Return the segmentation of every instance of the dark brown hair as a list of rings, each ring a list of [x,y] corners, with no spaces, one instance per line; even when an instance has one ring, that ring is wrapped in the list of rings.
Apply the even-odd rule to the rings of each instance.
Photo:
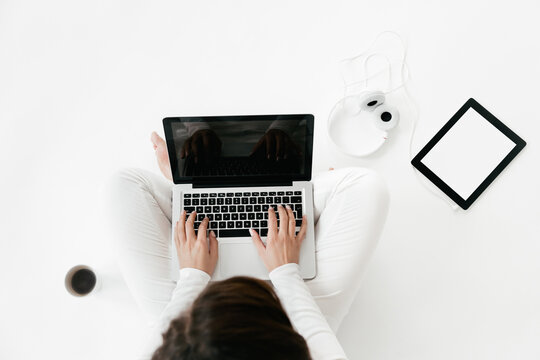
[[[210,283],[195,300],[192,306],[171,322],[169,328],[163,335],[163,343],[155,352],[151,360],[241,360],[245,359],[272,360],[282,359],[306,360],[311,359],[305,339],[295,331],[278,298],[272,287],[263,281],[247,277],[235,277],[222,281]]]

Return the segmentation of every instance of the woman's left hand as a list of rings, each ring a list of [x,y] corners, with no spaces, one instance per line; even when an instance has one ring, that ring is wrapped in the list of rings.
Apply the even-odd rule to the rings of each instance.
[[[218,242],[214,231],[210,231],[208,241],[206,235],[209,219],[205,218],[199,226],[198,230],[198,234],[195,234],[194,223],[197,215],[196,212],[192,212],[186,222],[186,213],[184,209],[181,214],[179,220],[176,224],[175,231],[175,241],[180,268],[193,268],[201,270],[212,276],[216,266],[218,258]]]

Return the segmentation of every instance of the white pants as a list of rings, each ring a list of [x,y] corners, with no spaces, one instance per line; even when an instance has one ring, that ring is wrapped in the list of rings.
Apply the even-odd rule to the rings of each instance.
[[[368,262],[375,248],[386,218],[389,197],[383,180],[373,171],[363,168],[343,168],[319,174],[313,178],[317,277],[306,282],[314,298],[334,331],[336,331],[351,305],[357,292]],[[126,282],[136,301],[151,323],[156,320],[169,301],[176,282],[171,276],[172,256],[176,256],[171,240],[171,220],[171,211],[172,183],[162,177],[148,171],[139,169],[126,169],[113,176],[108,186],[108,207],[113,236],[118,246],[120,267]]]

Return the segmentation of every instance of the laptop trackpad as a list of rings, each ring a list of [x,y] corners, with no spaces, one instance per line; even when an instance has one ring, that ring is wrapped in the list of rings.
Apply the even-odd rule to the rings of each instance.
[[[219,249],[220,273],[222,278],[228,278],[234,276],[250,276],[258,278],[268,279],[268,272],[259,256],[255,247],[252,243],[228,243],[219,243]]]

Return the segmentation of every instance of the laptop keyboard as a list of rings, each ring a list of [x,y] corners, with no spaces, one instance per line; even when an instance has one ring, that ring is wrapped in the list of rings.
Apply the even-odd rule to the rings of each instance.
[[[186,212],[186,216],[195,211],[197,216],[194,226],[196,230],[206,216],[209,220],[208,230],[214,230],[217,236],[222,238],[229,237],[250,237],[249,228],[256,230],[260,236],[267,236],[268,230],[268,208],[273,206],[279,223],[279,214],[277,210],[277,204],[289,205],[293,211],[298,231],[302,221],[303,209],[303,198],[302,191],[296,190],[282,191],[246,192],[195,192],[183,194],[183,208]]]

